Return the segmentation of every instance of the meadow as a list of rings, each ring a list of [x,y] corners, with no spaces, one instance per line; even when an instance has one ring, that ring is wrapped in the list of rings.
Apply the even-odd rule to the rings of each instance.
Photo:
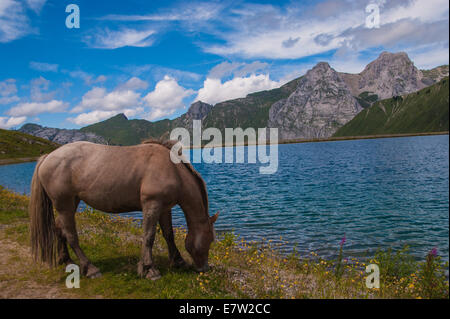
[[[131,218],[113,217],[107,214],[89,209],[77,214],[77,225],[82,249],[103,274],[102,278],[90,279],[82,277],[78,289],[66,289],[65,284],[67,274],[63,265],[52,269],[46,265],[30,262],[28,219],[27,209],[29,197],[9,191],[0,186],[0,246],[13,243],[25,249],[9,249],[8,259],[2,261],[0,272],[0,290],[9,291],[8,297],[25,297],[21,292],[35,286],[57,287],[57,292],[51,297],[99,298],[309,298],[449,298],[449,283],[445,273],[449,265],[442,262],[437,249],[433,249],[420,262],[411,256],[407,247],[395,252],[388,250],[378,251],[372,259],[367,261],[346,258],[344,238],[335,244],[339,256],[334,260],[326,260],[313,252],[302,256],[293,249],[288,255],[279,253],[283,242],[275,244],[268,239],[257,242],[248,242],[230,232],[220,234],[210,249],[210,272],[197,274],[192,268],[175,269],[169,267],[166,245],[159,228],[153,250],[156,263],[163,277],[155,282],[137,276],[136,266],[140,256],[142,230],[137,222]],[[376,263],[380,270],[380,288],[366,288],[366,263]],[[176,243],[186,261],[193,263],[184,247],[185,229],[175,228]]]

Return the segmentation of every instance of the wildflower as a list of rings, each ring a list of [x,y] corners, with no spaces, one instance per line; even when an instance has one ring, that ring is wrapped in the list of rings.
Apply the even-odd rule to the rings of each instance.
[[[340,244],[341,248],[345,243],[346,241],[346,236],[344,233],[344,236],[341,240]]]
[[[436,247],[432,249],[429,254],[430,256],[435,257],[437,256],[437,248]]]

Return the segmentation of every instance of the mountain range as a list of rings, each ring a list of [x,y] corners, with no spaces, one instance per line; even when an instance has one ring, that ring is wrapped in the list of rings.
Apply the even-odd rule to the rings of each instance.
[[[355,74],[338,72],[325,62],[320,62],[304,75],[285,84],[278,88],[249,94],[245,97],[222,102],[212,105],[198,101],[192,104],[186,113],[172,120],[166,119],[153,122],[140,119],[128,120],[124,114],[119,114],[107,120],[84,127],[79,130],[64,130],[44,127],[34,124],[25,124],[20,131],[61,143],[65,143],[77,140],[89,140],[97,143],[123,145],[139,144],[145,138],[153,137],[157,138],[168,133],[176,127],[192,128],[192,120],[202,120],[202,128],[215,127],[223,132],[226,127],[256,128],[275,127],[279,129],[279,138],[284,139],[303,139],[331,137],[347,124],[376,108],[391,103],[382,101],[404,96],[421,90],[437,83],[450,74],[448,65],[428,70],[418,70],[405,52],[395,53],[382,52],[378,58],[367,65],[361,73]],[[412,104],[411,99],[418,99],[417,107],[405,108],[410,112],[416,112],[422,114],[426,107],[423,103],[431,103],[432,99],[423,98],[422,94],[408,96],[408,105]],[[442,130],[443,126],[437,123],[435,127],[429,127],[428,130]],[[446,107],[448,115],[448,89],[447,91],[447,103],[439,107]],[[430,94],[438,94],[433,89]],[[357,132],[352,129],[352,134]]]
[[[378,101],[369,107],[363,110],[342,127],[337,130],[333,137],[354,136],[361,136],[387,134],[421,133],[449,131],[449,77],[446,77],[437,83],[416,92],[383,100]]]

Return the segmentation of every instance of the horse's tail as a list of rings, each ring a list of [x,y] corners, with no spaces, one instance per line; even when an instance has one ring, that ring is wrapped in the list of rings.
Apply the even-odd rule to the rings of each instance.
[[[52,266],[55,264],[56,256],[56,245],[55,241],[56,237],[56,232],[52,202],[41,183],[38,172],[41,165],[47,155],[43,155],[38,161],[33,175],[31,187],[31,197],[29,205],[30,226],[31,236],[31,247],[33,256],[35,260],[39,260],[48,263]]]

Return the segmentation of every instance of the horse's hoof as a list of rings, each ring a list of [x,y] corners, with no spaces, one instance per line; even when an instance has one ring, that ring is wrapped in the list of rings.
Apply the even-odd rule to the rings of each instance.
[[[91,279],[98,278],[102,277],[102,273],[99,271],[91,275],[86,276]]]
[[[102,275],[99,269],[92,265],[90,265],[86,274],[86,277],[91,279],[96,278],[98,278],[102,276]]]
[[[184,268],[188,265],[182,257],[180,257],[176,259],[172,261],[171,260],[170,266],[176,268]]]
[[[150,268],[146,276],[147,279],[150,279],[154,281],[159,279],[161,278],[161,274],[160,273],[157,269],[154,268]]]

